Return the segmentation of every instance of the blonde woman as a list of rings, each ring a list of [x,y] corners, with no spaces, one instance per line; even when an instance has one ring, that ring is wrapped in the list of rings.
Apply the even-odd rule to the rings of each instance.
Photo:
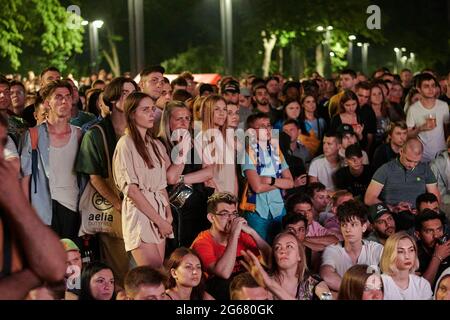
[[[415,274],[419,266],[419,262],[417,254],[417,246],[413,238],[403,231],[391,235],[386,241],[380,264],[383,273],[382,278],[384,289],[384,300],[428,300],[432,298],[432,294],[430,283],[424,278]]]
[[[183,102],[177,101],[170,101],[165,105],[161,120],[159,138],[164,144],[172,162],[167,172],[167,181],[169,185],[175,185],[179,183],[183,183],[191,186],[193,191],[192,195],[188,198],[182,207],[175,210],[179,214],[174,216],[174,229],[176,226],[177,246],[190,246],[192,242],[199,233],[207,229],[210,224],[206,217],[207,215],[206,205],[208,197],[213,193],[212,189],[205,187],[204,182],[212,179],[213,173],[212,167],[202,168],[202,164],[195,160],[199,158],[192,142],[191,135],[192,116],[190,110]]]
[[[211,166],[213,167],[213,177],[204,185],[214,188],[216,192],[229,192],[234,195],[238,195],[238,186],[235,161],[234,139],[228,139],[226,135],[227,111],[227,105],[225,99],[218,95],[212,95],[205,98],[201,106],[202,122],[201,130],[195,139],[195,147],[197,151],[201,156],[204,168]]]
[[[122,204],[122,227],[126,250],[131,252],[138,266],[147,265],[156,268],[162,267],[165,252],[165,238],[173,238],[172,225],[172,214],[168,201],[166,173],[170,164],[170,160],[167,155],[163,144],[158,140],[152,138],[151,131],[153,127],[155,105],[152,99],[147,94],[139,92],[132,92],[125,101],[124,110],[127,123],[127,128],[125,133],[118,142],[113,157],[113,171],[114,179],[118,189],[125,195]]]

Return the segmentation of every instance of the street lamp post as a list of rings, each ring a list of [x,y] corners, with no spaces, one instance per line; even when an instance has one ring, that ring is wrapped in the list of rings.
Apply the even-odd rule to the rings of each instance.
[[[316,29],[317,32],[324,32],[325,30],[325,41],[321,42],[323,43],[323,52],[324,72],[324,76],[328,78],[331,76],[331,58],[330,54],[331,50],[330,49],[331,31],[333,30],[333,26],[329,26],[325,28],[322,26],[318,26]]]
[[[128,0],[129,33],[130,41],[130,70],[133,76],[137,74],[141,70],[144,68],[145,60],[145,53],[144,30],[144,17],[143,0]]]
[[[90,61],[91,71],[96,73],[98,71],[99,53],[99,49],[98,30],[102,27],[104,22],[101,20],[96,20],[94,21],[89,23],[88,21],[83,21],[82,24],[84,26],[89,25],[89,32],[90,54]]]
[[[363,43],[362,50],[362,72],[366,75],[368,75],[368,53],[369,43]]]
[[[401,60],[401,56],[402,52],[399,48],[395,47],[397,48],[394,48],[395,55],[396,55],[395,72],[396,73],[398,74],[399,72]]]
[[[331,75],[332,68],[331,67],[331,56],[330,54],[331,50],[330,46],[331,38],[331,31],[333,30],[333,26],[329,26],[326,28],[325,39],[325,50],[324,54],[325,60],[325,77],[329,78]]]
[[[225,67],[225,73],[229,75],[233,74],[233,40],[232,17],[232,0],[220,0],[221,23],[222,37],[222,42],[223,52]]]
[[[352,35],[351,35],[348,37],[349,41],[349,46],[347,54],[347,59],[349,67],[350,68],[352,69],[353,67],[353,41],[356,40],[356,36]]]

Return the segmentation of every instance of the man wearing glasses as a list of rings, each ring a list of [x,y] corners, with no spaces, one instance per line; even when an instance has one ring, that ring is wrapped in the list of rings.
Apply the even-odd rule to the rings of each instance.
[[[222,193],[216,193],[209,197],[207,205],[207,217],[211,224],[211,228],[200,233],[194,241],[191,247],[198,253],[202,261],[203,266],[208,274],[207,291],[219,300],[229,300],[229,285],[234,276],[246,270],[239,262],[242,256],[241,250],[250,250],[256,255],[262,257],[264,263],[268,264],[270,260],[271,250],[270,246],[258,235],[258,233],[247,224],[246,220],[238,215],[237,206],[238,198],[230,193],[224,192]]]

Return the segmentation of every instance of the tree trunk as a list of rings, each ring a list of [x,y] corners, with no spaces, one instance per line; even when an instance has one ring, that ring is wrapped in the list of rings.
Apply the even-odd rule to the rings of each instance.
[[[272,52],[275,46],[277,40],[277,36],[273,33],[270,34],[270,39],[267,39],[265,30],[264,32],[263,30],[261,34],[263,40],[264,50],[264,59],[262,67],[263,73],[263,77],[267,77],[269,75],[271,58]]]
[[[281,46],[278,51],[279,62],[279,66],[278,71],[280,74],[283,74],[283,63],[284,65],[283,49]]]
[[[114,77],[119,77],[121,74],[120,65],[120,61],[117,52],[117,48],[115,44],[109,31],[108,30],[107,35],[108,41],[111,52],[111,54],[110,54],[105,50],[102,51],[109,65]]]

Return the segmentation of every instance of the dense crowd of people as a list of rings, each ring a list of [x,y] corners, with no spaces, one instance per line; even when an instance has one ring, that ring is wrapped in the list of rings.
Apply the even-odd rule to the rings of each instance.
[[[135,300],[380,300],[450,300],[450,243],[448,228],[450,196],[450,111],[450,75],[440,76],[430,69],[414,74],[406,68],[396,75],[381,67],[371,77],[345,68],[334,79],[326,79],[316,73],[301,81],[288,80],[278,73],[264,79],[249,75],[240,79],[225,75],[218,84],[198,83],[188,71],[169,82],[162,66],[150,66],[141,71],[137,83],[128,75],[114,78],[104,72],[76,82],[71,76],[63,79],[60,71],[52,66],[42,71],[39,77],[0,77],[0,205],[0,299]]]

